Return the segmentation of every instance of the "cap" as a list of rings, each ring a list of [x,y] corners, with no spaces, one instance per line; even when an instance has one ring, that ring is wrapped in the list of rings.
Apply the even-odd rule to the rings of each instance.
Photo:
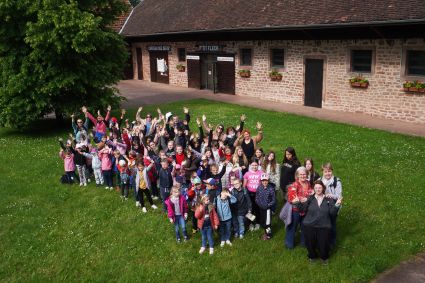
[[[269,176],[266,174],[262,174],[261,176],[261,180],[269,180]]]
[[[166,121],[170,120],[169,119],[172,115],[172,113],[171,112],[167,112],[165,115]]]
[[[214,185],[212,186],[216,185],[216,183],[215,179],[211,178],[210,178],[206,180],[204,180],[204,183],[211,185]]]
[[[117,123],[118,119],[117,121],[117,118],[113,117],[109,120],[112,121],[110,122]]]

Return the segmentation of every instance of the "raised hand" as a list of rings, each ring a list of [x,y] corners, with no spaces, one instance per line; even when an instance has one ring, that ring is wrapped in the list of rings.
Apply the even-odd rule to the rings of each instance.
[[[256,126],[257,130],[261,130],[262,128],[262,124],[259,122],[257,122]]]
[[[246,117],[245,113],[244,115],[243,113],[240,117],[240,119],[243,123],[245,121]]]
[[[201,127],[201,122],[199,116],[197,119],[196,117],[196,122],[199,128],[200,125]]]
[[[159,109],[161,108],[157,108],[157,112],[160,116],[162,114],[161,110]]]
[[[75,114],[73,113],[69,116],[71,116],[72,120],[74,120]]]
[[[141,107],[139,107],[137,112],[140,113],[143,109],[142,105]]]
[[[81,109],[84,114],[88,113],[87,112],[87,110],[86,106],[82,106]]]
[[[189,113],[189,109],[187,107],[183,107],[184,114],[188,114]]]
[[[108,104],[107,111],[111,111],[111,109],[112,109],[110,105],[109,106]]]
[[[126,109],[121,109],[121,113],[123,117],[126,113]]]
[[[205,122],[206,120],[206,116],[204,115],[206,114],[202,115],[202,121]]]

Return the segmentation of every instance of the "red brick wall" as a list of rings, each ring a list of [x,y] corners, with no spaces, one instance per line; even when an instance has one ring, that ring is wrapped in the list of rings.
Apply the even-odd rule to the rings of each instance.
[[[120,16],[118,18],[116,22],[111,25],[111,27],[114,31],[119,32],[124,24],[129,15],[130,15],[132,7],[129,1],[127,0],[123,0],[123,3],[124,1],[127,6],[128,4],[128,11]]]
[[[425,124],[425,95],[405,93],[402,89],[402,84],[407,78],[403,74],[403,50],[407,47],[417,47],[425,50],[425,44],[423,40],[412,39],[407,41],[397,40],[389,43],[383,40],[351,40],[343,41],[339,40],[319,41],[271,41],[219,42],[226,45],[225,51],[236,53],[236,95],[244,95],[256,97],[263,99],[301,105],[304,105],[304,61],[306,57],[324,59],[324,78],[322,107],[328,109],[369,114],[377,117]],[[352,88],[347,81],[356,74],[349,71],[350,48],[369,48],[374,50],[375,65],[371,74],[363,74],[371,82],[367,89]],[[177,52],[177,47],[185,47],[187,51],[196,51],[195,42],[170,43],[166,42],[157,42],[153,43],[137,43],[132,47],[135,53],[135,45],[143,48],[143,64],[144,78],[150,81],[149,54],[146,48],[150,45],[170,45],[173,49],[169,52],[170,84],[187,87],[187,72],[180,73],[175,69],[178,63]],[[269,54],[271,48],[283,48],[285,52],[285,68],[280,70],[283,75],[282,81],[278,82],[271,81],[268,75],[270,71]],[[237,72],[243,67],[239,67],[239,48],[253,48],[253,64],[250,78],[241,78]],[[425,81],[425,77],[421,80]]]

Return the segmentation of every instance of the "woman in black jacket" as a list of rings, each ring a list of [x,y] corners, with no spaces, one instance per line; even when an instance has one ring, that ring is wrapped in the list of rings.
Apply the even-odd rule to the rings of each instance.
[[[326,198],[324,194],[326,188],[322,181],[319,180],[314,183],[314,194],[307,199],[301,199],[297,206],[298,206],[299,210],[305,212],[306,214],[303,221],[303,229],[305,238],[305,242],[308,252],[308,257],[311,263],[317,258],[317,249],[319,252],[319,256],[323,264],[327,264],[329,256],[330,244],[331,216],[335,216],[338,212],[342,199],[335,200],[330,198]]]
[[[288,185],[292,184],[295,180],[295,173],[296,171],[301,165],[298,159],[294,148],[290,147],[287,147],[284,152],[284,157],[281,168],[280,181],[280,187],[283,193],[283,196],[286,201],[287,189]]]

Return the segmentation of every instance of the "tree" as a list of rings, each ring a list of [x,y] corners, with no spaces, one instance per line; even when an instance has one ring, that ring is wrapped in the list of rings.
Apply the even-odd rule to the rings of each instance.
[[[133,7],[137,6],[140,2],[140,0],[130,0],[130,2],[132,6]]]
[[[2,0],[0,4],[0,125],[21,128],[51,112],[62,113],[70,113],[78,109],[82,105],[89,105],[97,109],[108,104],[116,105],[120,100],[117,89],[113,87],[122,77],[122,72],[128,57],[126,45],[122,37],[108,27],[128,8],[122,0]]]

